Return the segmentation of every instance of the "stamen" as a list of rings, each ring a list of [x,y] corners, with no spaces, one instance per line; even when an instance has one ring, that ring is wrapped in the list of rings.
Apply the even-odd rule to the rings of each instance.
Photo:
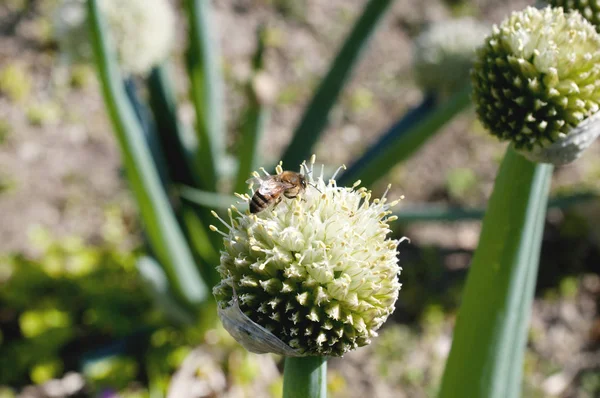
[[[234,193],[235,196],[244,201],[247,202],[251,199],[248,194],[243,194],[243,195],[236,192],[237,193]]]
[[[260,169],[266,176],[270,176],[270,174],[263,168],[265,167],[260,167],[259,171]]]
[[[235,225],[235,223],[232,216],[232,209],[230,208],[227,210],[228,214],[231,224],[231,225]]]
[[[242,215],[243,215],[237,208],[236,206],[232,205],[231,204],[231,209],[235,212],[241,216]]]
[[[343,163],[335,172],[331,178],[333,180],[335,180],[337,176],[337,175],[340,171],[341,169],[346,170],[346,167]]]
[[[232,226],[231,226],[227,223],[213,210],[212,209],[211,214],[227,227],[230,231],[232,228]]]
[[[386,189],[381,198],[384,199],[391,188],[392,185],[390,184],[389,183]]]
[[[228,235],[221,231],[213,225],[209,225],[209,229],[214,232],[216,232],[227,238],[228,236]]]

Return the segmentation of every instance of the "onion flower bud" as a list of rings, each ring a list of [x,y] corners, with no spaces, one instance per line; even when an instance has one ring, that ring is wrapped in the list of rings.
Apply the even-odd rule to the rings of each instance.
[[[224,245],[218,269],[222,280],[213,290],[219,306],[219,314],[224,326],[234,338],[250,351],[258,353],[270,352],[290,356],[340,356],[349,351],[367,344],[392,312],[401,286],[397,278],[402,268],[398,267],[397,248],[399,241],[388,237],[390,231],[388,223],[396,219],[389,209],[398,202],[388,203],[384,195],[381,199],[371,199],[371,193],[364,188],[336,186],[335,176],[326,183],[322,175],[313,180],[314,156],[310,167],[304,165],[307,188],[294,199],[285,198],[279,203],[255,214],[232,207],[229,211],[229,221],[221,220],[227,231],[219,231],[224,237]],[[250,203],[250,195],[239,196]],[[276,170],[279,175],[283,171],[280,164]]]
[[[545,8],[540,10],[530,7],[520,12],[515,12],[492,31],[478,51],[472,73],[473,97],[478,115],[483,124],[494,135],[503,140],[510,140],[516,149],[530,160],[561,165],[575,160],[600,133],[600,126],[595,123],[600,101],[600,38],[593,26],[578,13],[566,13],[560,8]]]

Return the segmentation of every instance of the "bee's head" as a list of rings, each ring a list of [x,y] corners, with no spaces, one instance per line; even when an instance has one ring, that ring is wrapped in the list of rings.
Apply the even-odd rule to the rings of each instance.
[[[299,175],[300,183],[301,187],[304,189],[306,189],[308,184],[305,175]]]

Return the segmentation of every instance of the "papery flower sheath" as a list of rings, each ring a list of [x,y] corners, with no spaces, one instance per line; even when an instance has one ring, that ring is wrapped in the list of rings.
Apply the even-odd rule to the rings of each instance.
[[[219,313],[225,327],[240,343],[253,352],[273,352],[289,356],[340,356],[353,349],[367,344],[392,312],[400,290],[397,248],[399,241],[389,238],[390,230],[388,223],[396,219],[389,209],[398,202],[388,203],[385,195],[380,199],[372,199],[371,192],[364,188],[336,186],[335,177],[325,181],[322,170],[319,177],[313,178],[314,157],[311,166],[304,168],[309,185],[303,193],[292,199],[285,198],[278,204],[257,214],[235,207],[229,209],[229,220],[221,220],[225,228],[221,233],[224,237],[224,248],[218,270],[223,280],[213,289],[219,308]],[[250,195],[243,195],[245,201],[250,202]],[[277,169],[278,175],[283,171],[280,164]]]

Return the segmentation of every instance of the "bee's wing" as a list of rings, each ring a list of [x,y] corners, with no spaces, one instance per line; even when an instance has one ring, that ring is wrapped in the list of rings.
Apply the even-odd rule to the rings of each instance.
[[[271,196],[276,196],[285,190],[289,188],[287,183],[283,183],[283,182],[275,178],[271,178],[267,180],[263,180],[258,190],[261,194]]]
[[[265,180],[262,179],[258,177],[254,177],[254,176],[245,181],[246,184],[248,184],[249,189],[253,189],[256,187],[260,187]]]
[[[258,177],[254,177],[254,176],[245,181],[245,183],[249,185],[252,184],[256,184],[260,185],[263,180]]]

